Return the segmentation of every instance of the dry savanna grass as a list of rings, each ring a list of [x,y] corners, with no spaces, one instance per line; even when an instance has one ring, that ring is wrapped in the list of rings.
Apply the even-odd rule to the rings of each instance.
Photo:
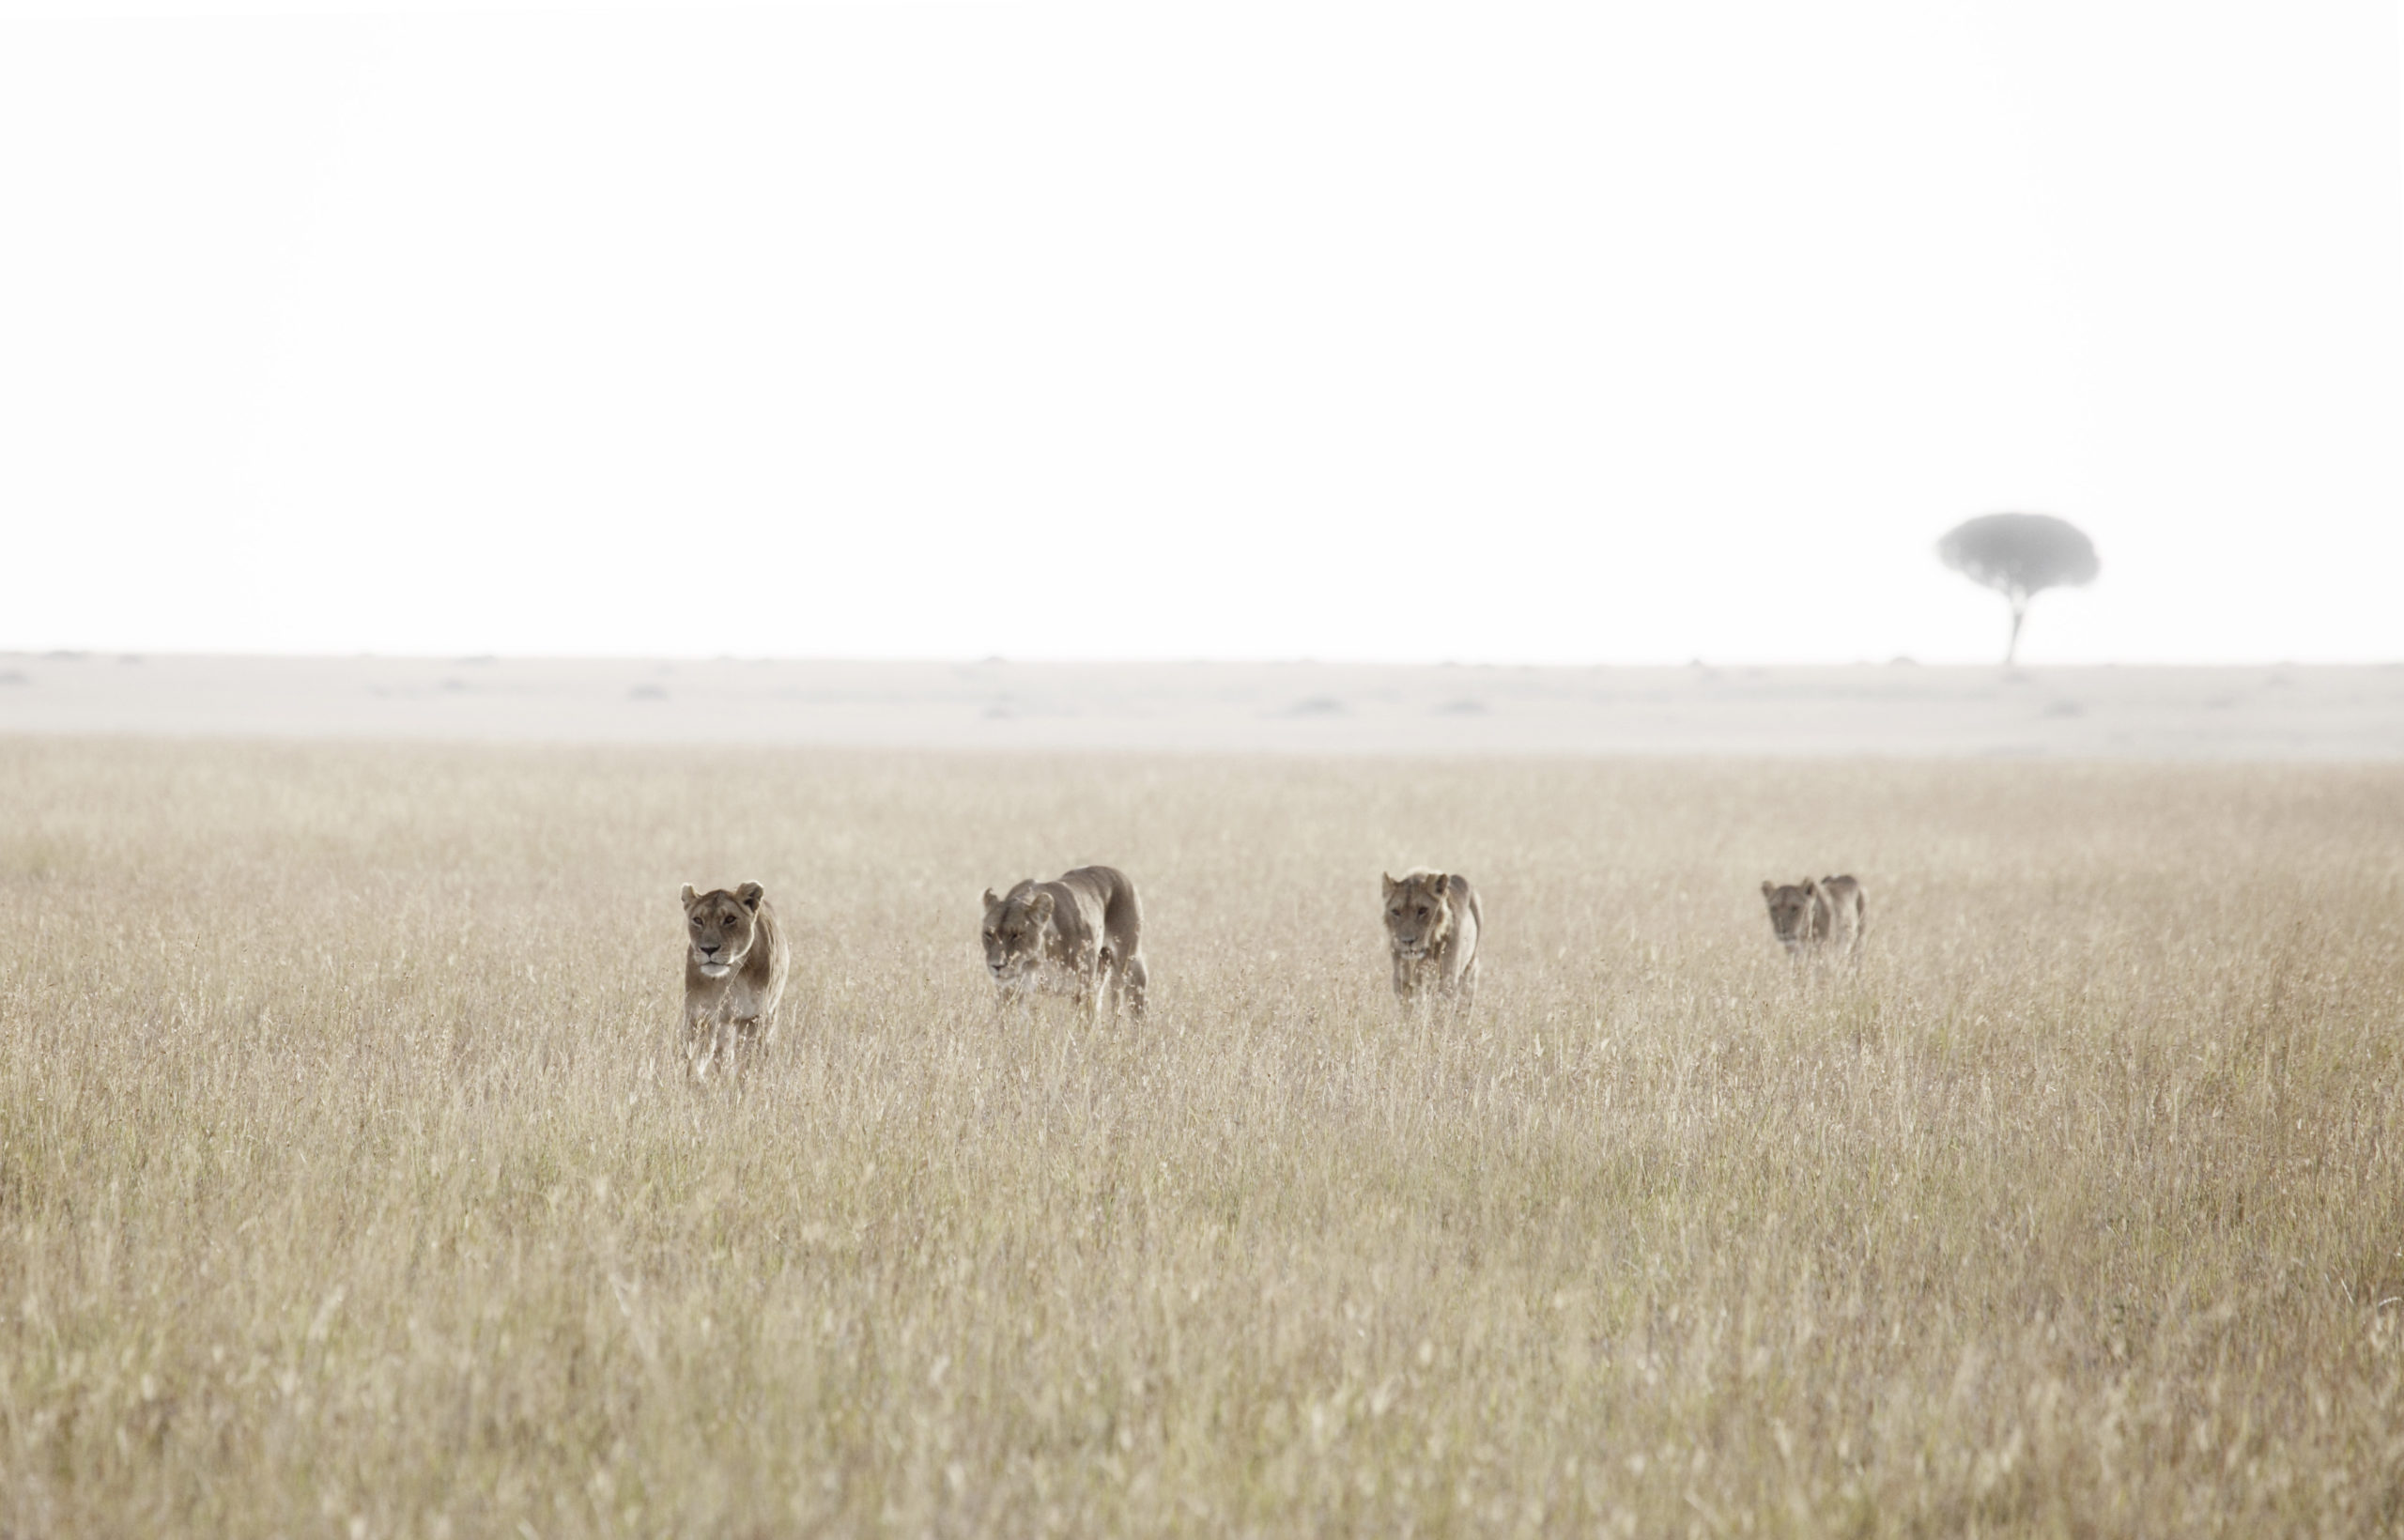
[[[2390,1533],[2404,1526],[2404,770],[2024,763],[1257,761],[14,741],[0,753],[0,1532],[347,1535],[927,1533]],[[1091,859],[1123,866],[1144,891],[1154,1009],[1141,1029],[994,1011],[974,941],[984,886]],[[676,1079],[681,883],[763,880],[796,939],[782,1040],[738,1086]],[[1387,990],[1377,876],[1421,861],[1472,874],[1490,926],[1477,1017],[1465,1028],[1396,1020]],[[1867,881],[1872,939],[1859,974],[1799,978],[1773,949],[1757,884],[1844,869]]]

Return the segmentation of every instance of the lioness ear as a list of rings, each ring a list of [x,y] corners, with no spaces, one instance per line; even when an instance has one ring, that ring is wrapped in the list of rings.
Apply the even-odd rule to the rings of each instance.
[[[1050,892],[1039,889],[1029,899],[1029,908],[1040,917],[1048,918],[1055,914],[1055,898]]]
[[[1381,872],[1384,895],[1390,897],[1396,891],[1400,885],[1390,875]]]
[[[1815,895],[1818,890],[1818,883],[1813,879],[1807,877],[1801,885],[1803,892],[1808,896]]]
[[[1775,891],[1775,885],[1770,880],[1764,880],[1761,885],[1761,891],[1764,898],[1772,896]]]
[[[1449,891],[1450,879],[1449,873],[1434,872],[1428,874],[1425,880],[1429,890],[1439,896]]]
[[[983,906],[989,911],[999,906],[1001,901],[993,889],[989,887],[984,892],[982,898]]]
[[[763,886],[755,882],[746,882],[739,886],[736,896],[741,903],[747,908],[756,911],[763,900],[764,892]]]
[[[698,896],[696,888],[690,883],[683,886],[681,892],[681,901],[686,908],[690,907]]]

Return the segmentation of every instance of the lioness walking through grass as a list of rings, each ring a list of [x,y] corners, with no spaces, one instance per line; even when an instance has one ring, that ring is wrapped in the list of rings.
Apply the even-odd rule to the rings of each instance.
[[[1394,991],[1407,1008],[1418,1003],[1441,1001],[1465,1017],[1473,1002],[1483,913],[1474,887],[1465,876],[1421,869],[1410,870],[1401,880],[1383,873],[1384,923],[1389,936]]]
[[[1115,1018],[1123,1002],[1132,1018],[1140,1022],[1146,1012],[1148,972],[1141,949],[1141,907],[1133,881],[1112,867],[1075,868],[1051,883],[1024,879],[998,897],[990,887],[983,895],[982,942],[989,970],[1005,1003],[1024,1000],[1033,992],[1067,993],[1098,1023]]]
[[[1866,901],[1860,885],[1851,874],[1804,880],[1800,885],[1779,885],[1765,879],[1761,886],[1777,941],[1791,954],[1797,956],[1833,956],[1856,962],[1866,935]]]
[[[716,889],[701,894],[690,884],[681,889],[687,928],[684,1051],[693,1079],[705,1080],[713,1067],[724,1063],[731,1072],[737,1044],[764,1045],[774,1040],[777,1009],[789,974],[790,948],[761,884],[747,881],[734,890]]]

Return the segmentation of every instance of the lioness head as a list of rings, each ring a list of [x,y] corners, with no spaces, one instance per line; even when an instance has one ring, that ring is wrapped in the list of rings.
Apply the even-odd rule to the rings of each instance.
[[[1452,929],[1453,916],[1449,873],[1414,870],[1400,880],[1382,874],[1385,921],[1394,951],[1407,958],[1420,958],[1442,945]]]
[[[999,984],[1017,985],[1044,962],[1056,928],[1055,896],[1027,881],[1015,886],[1007,896],[998,896],[989,887],[983,896],[982,941],[990,974]]]
[[[1816,881],[1808,878],[1800,885],[1778,885],[1764,880],[1762,888],[1777,940],[1790,951],[1813,938],[1813,919],[1818,892]]]
[[[699,894],[691,884],[682,887],[682,900],[687,919],[689,958],[705,978],[724,978],[743,963],[757,935],[758,913],[765,894],[761,884],[746,882],[733,891],[719,889]]]

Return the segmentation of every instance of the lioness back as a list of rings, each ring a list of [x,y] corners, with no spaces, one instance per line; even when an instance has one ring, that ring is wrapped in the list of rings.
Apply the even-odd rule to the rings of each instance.
[[[1389,940],[1394,991],[1405,1004],[1441,997],[1466,1013],[1473,999],[1482,934],[1482,909],[1475,888],[1465,876],[1420,868],[1410,870],[1400,879],[1383,875],[1383,917]]]
[[[747,882],[736,887],[701,893],[689,884],[681,890],[686,928],[684,1050],[694,1079],[705,1079],[714,1066],[731,1065],[738,1042],[764,1046],[773,1040],[790,964],[789,945],[761,884]]]
[[[1850,874],[1821,877],[1816,885],[1830,915],[1824,941],[1848,957],[1858,956],[1866,939],[1866,895],[1859,882]]]

